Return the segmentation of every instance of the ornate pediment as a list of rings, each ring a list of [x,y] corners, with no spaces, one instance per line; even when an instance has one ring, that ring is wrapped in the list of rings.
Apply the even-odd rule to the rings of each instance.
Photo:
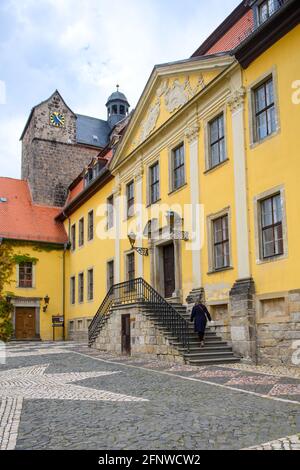
[[[118,148],[113,162],[110,168],[113,170],[137,150],[151,136],[170,121],[171,126],[172,118],[182,108],[189,105],[187,104],[205,88],[229,65],[235,60],[229,56],[220,57],[196,59],[165,64],[160,65],[155,67],[148,81],[144,91],[139,101],[132,119]]]
[[[163,106],[168,113],[172,114],[183,106],[200,91],[205,87],[205,80],[202,73],[200,74],[197,79],[196,85],[193,86],[190,81],[190,77],[186,76],[183,82],[178,78],[164,80],[156,91],[155,100],[150,108],[146,117],[141,126],[141,130],[139,136],[133,143],[133,147],[135,147],[143,142],[155,129],[162,110]]]

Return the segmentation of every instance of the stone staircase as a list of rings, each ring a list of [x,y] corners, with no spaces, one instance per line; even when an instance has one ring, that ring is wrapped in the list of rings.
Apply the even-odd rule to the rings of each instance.
[[[199,366],[213,364],[224,364],[241,362],[239,358],[235,356],[230,346],[209,327],[206,329],[205,340],[205,346],[201,348],[198,336],[194,331],[194,324],[190,320],[190,314],[186,306],[179,303],[173,303],[171,304],[178,313],[186,320],[190,331],[189,336],[189,340],[190,346],[189,351],[183,345],[174,335],[170,329],[163,326],[159,320],[159,316],[153,312],[153,306],[145,304],[143,308],[143,311],[148,317],[176,349],[181,353],[184,358],[185,362],[191,365]]]

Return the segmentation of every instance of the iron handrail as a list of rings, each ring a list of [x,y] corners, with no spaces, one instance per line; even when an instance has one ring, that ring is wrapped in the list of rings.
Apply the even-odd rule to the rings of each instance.
[[[88,328],[89,342],[89,347],[93,344],[99,333],[103,324],[112,308],[116,306],[127,305],[135,303],[142,303],[151,308],[151,315],[156,317],[161,325],[171,331],[173,336],[178,339],[183,346],[189,350],[189,328],[186,319],[151,286],[142,278],[132,279],[112,286],[101,304]]]

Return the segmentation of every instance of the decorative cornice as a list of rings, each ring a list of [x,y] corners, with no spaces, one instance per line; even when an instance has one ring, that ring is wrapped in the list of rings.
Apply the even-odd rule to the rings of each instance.
[[[240,88],[240,89],[233,91],[227,100],[227,104],[228,104],[232,112],[239,110],[243,105],[245,100],[246,92],[245,88],[243,87]]]
[[[190,144],[194,142],[198,137],[200,128],[200,126],[197,122],[186,129],[185,134],[185,136]]]

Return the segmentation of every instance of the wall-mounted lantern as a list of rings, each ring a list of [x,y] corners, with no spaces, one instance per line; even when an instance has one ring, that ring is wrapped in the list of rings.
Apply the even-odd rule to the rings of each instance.
[[[132,232],[128,235],[128,238],[132,249],[134,250],[142,256],[147,256],[149,255],[149,251],[148,248],[140,247],[135,247],[136,238],[136,234]]]
[[[44,300],[44,304],[45,304],[43,307],[43,312],[46,313],[47,311],[48,306],[50,301],[50,299],[48,295],[46,295],[43,300]]]

